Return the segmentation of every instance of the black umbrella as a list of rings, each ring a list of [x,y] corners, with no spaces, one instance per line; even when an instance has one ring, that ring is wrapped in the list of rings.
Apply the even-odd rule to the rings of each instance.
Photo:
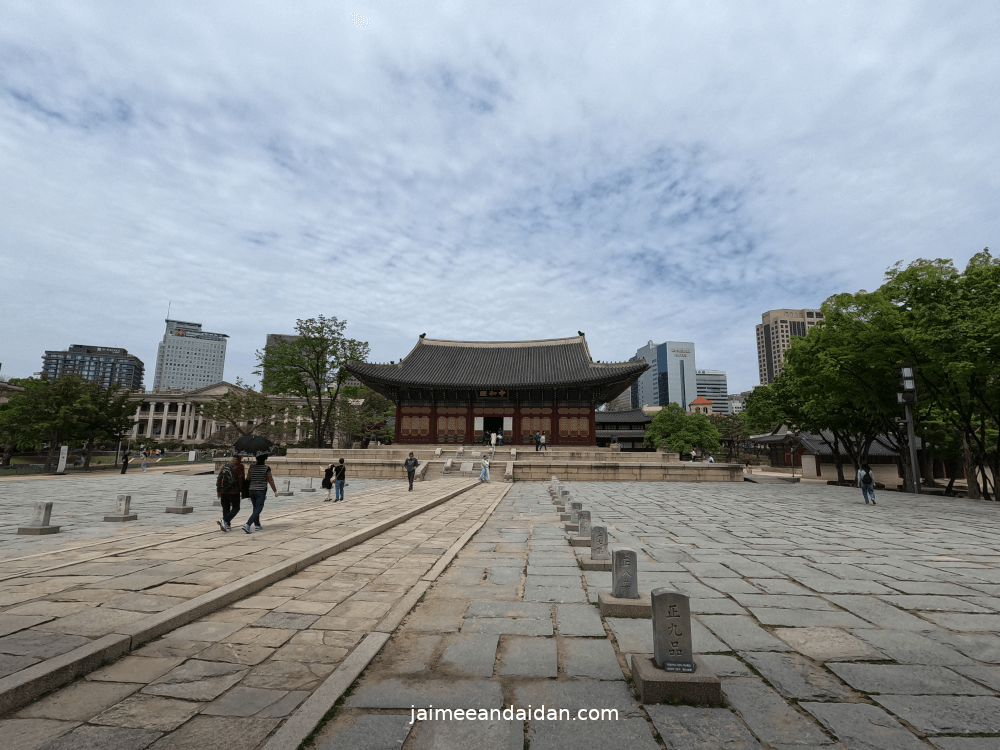
[[[269,439],[260,435],[248,435],[240,437],[236,440],[233,446],[235,453],[242,456],[251,457],[255,457],[271,454],[277,446]]]

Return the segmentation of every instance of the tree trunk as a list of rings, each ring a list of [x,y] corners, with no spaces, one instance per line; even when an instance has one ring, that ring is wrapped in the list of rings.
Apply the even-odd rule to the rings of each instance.
[[[59,436],[57,432],[53,432],[50,436],[50,446],[44,468],[45,472],[53,471],[54,469],[56,450],[59,440]]]
[[[935,481],[933,473],[933,458],[925,443],[924,447],[918,451],[918,462],[920,466],[920,473],[922,477],[923,485],[929,487],[940,487],[941,485]]]
[[[8,444],[3,446],[4,448],[2,459],[0,459],[0,466],[9,466],[15,448],[14,444]]]
[[[967,436],[963,433],[962,440],[962,449],[963,461],[967,477],[969,498],[978,500],[982,498],[976,472],[976,464],[973,458],[971,450],[969,446]]]
[[[95,439],[94,432],[90,432],[85,449],[85,457],[83,467],[85,469],[89,469],[92,455],[94,449]]]

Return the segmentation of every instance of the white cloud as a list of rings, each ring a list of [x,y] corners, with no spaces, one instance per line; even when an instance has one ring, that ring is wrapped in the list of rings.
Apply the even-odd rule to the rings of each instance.
[[[441,338],[540,338],[586,331],[596,359],[626,358],[648,339],[694,340],[701,366],[729,371],[731,391],[756,383],[755,323],[765,308],[815,305],[834,292],[877,287],[883,270],[897,260],[943,256],[963,261],[997,234],[997,15],[991,3],[901,3],[634,3],[356,4],[154,3],[119,5],[77,1],[70,3],[6,3],[0,11],[0,307],[3,374],[24,375],[38,369],[43,350],[79,343],[125,346],[152,367],[168,299],[174,315],[231,335],[226,377],[247,376],[266,333],[291,331],[295,319],[322,313],[348,319],[351,334],[370,341],[375,360],[399,359],[422,331]]]

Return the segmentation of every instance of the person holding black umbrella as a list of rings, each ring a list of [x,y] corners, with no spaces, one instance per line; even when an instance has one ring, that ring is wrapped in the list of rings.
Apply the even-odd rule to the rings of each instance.
[[[276,487],[270,468],[266,463],[266,459],[275,448],[275,444],[267,438],[259,435],[250,435],[239,438],[234,444],[234,451],[244,456],[254,456],[257,462],[248,469],[245,484],[249,491],[254,511],[242,527],[246,534],[252,533],[252,526],[258,531],[263,530],[260,521],[260,515],[263,508],[268,486],[276,493]]]

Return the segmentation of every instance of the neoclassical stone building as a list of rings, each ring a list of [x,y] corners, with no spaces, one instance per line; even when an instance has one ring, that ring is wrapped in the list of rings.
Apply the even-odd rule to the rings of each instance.
[[[209,440],[211,436],[226,427],[201,413],[204,405],[231,391],[239,391],[239,387],[225,381],[193,390],[171,390],[156,392],[135,392],[130,399],[138,403],[134,419],[134,425],[130,433],[132,440],[164,442],[177,441],[200,443]],[[302,426],[302,416],[292,419],[296,424],[294,435],[289,434],[289,442],[298,442],[305,438],[308,426]],[[304,405],[304,400],[288,397],[289,407],[299,407]]]

